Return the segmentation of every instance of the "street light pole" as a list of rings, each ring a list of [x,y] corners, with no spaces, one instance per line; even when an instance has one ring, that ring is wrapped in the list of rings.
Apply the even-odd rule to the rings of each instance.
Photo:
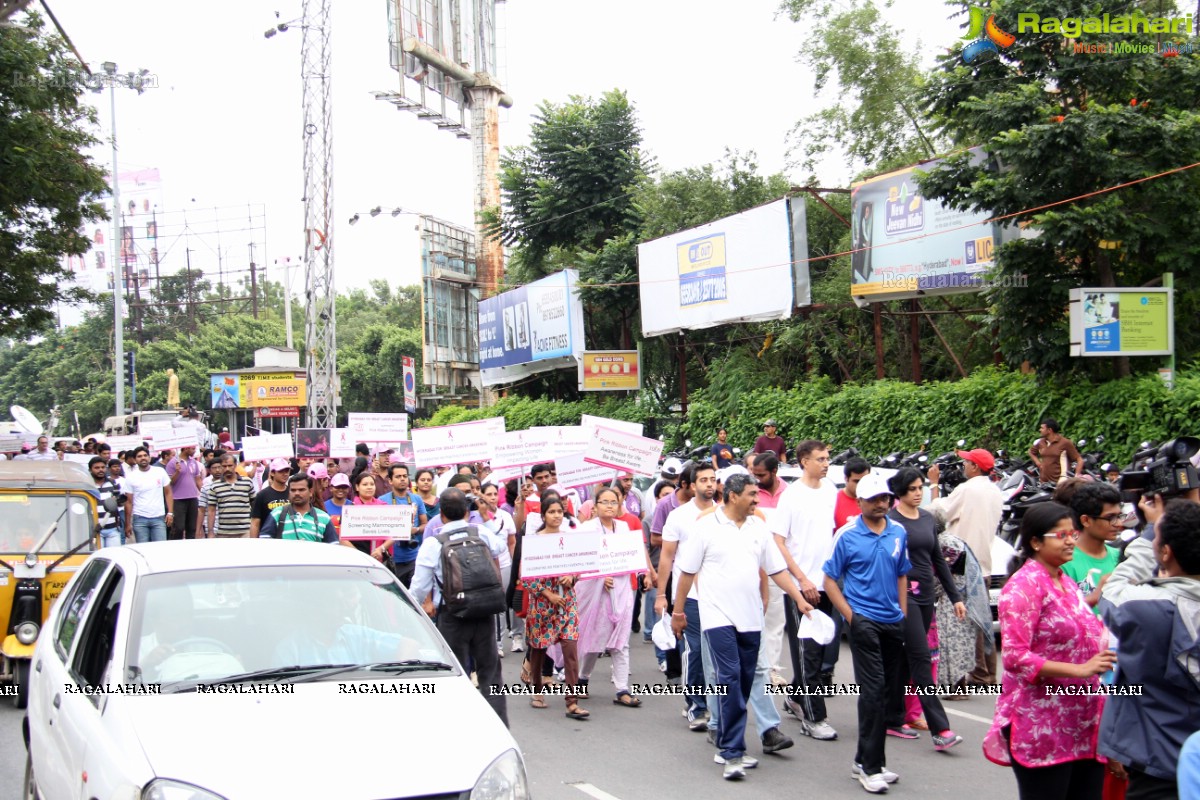
[[[156,79],[144,69],[121,76],[117,75],[117,64],[113,62],[103,62],[103,75],[94,72],[92,77],[99,80],[87,82],[90,89],[101,93],[105,84],[109,86],[110,96],[112,154],[113,242],[113,270],[115,414],[121,417],[125,408],[124,366],[123,295],[124,288],[122,255],[121,251],[122,239],[121,212],[118,173],[118,149],[117,144],[115,90],[118,84],[135,90],[141,95],[147,85],[156,86]]]
[[[114,316],[114,362],[115,384],[115,416],[124,415],[124,378],[123,374],[124,360],[123,327],[123,280],[121,258],[121,209],[119,191],[115,93],[116,81],[112,79],[116,71],[116,63],[106,61],[103,66],[109,78],[111,118],[112,161],[113,231],[113,263],[114,289],[113,294]]]

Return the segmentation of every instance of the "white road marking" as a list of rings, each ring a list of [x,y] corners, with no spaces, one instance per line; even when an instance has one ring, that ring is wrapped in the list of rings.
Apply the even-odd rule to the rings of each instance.
[[[586,782],[579,782],[567,784],[579,790],[585,794],[597,800],[621,800],[611,794],[604,791]]]
[[[989,725],[992,725],[993,719],[984,717],[944,706],[944,710],[947,714],[951,714],[969,719]]]

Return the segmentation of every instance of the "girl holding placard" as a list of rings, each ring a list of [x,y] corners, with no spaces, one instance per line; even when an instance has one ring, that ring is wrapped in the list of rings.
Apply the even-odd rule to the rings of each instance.
[[[522,580],[524,591],[530,596],[529,609],[526,619],[526,636],[529,647],[529,670],[535,694],[531,704],[534,708],[543,709],[547,707],[542,694],[542,670],[547,648],[556,643],[561,645],[567,687],[577,687],[579,683],[577,641],[579,637],[577,602],[575,592],[576,574]],[[570,530],[565,523],[565,504],[556,492],[548,492],[541,497],[542,524],[536,533],[540,535],[560,535]],[[567,716],[579,720],[588,719],[589,712],[579,707],[579,696],[569,693],[566,697]]]

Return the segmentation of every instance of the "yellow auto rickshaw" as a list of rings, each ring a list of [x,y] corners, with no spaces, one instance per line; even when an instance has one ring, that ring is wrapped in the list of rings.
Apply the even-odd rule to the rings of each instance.
[[[17,709],[27,705],[30,665],[37,639],[53,603],[72,576],[99,543],[96,484],[82,464],[72,462],[19,460],[0,463],[0,628],[4,633],[0,654],[0,682],[9,682],[16,687],[14,698]]]

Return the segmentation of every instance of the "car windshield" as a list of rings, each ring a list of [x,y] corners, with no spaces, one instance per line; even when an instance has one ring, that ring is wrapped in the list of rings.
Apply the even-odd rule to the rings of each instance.
[[[40,495],[20,492],[0,493],[0,553],[15,554],[26,554],[57,521],[58,525],[54,534],[41,549],[42,554],[64,553],[85,541],[92,535],[94,521],[90,504],[82,496],[61,494],[53,495]]]
[[[132,609],[126,657],[126,680],[133,682],[167,684],[191,681],[217,681],[246,673],[290,667],[367,664],[411,660],[453,663],[453,657],[422,612],[404,595],[391,573],[384,569],[336,566],[268,566],[184,571],[147,576],[139,581]]]

